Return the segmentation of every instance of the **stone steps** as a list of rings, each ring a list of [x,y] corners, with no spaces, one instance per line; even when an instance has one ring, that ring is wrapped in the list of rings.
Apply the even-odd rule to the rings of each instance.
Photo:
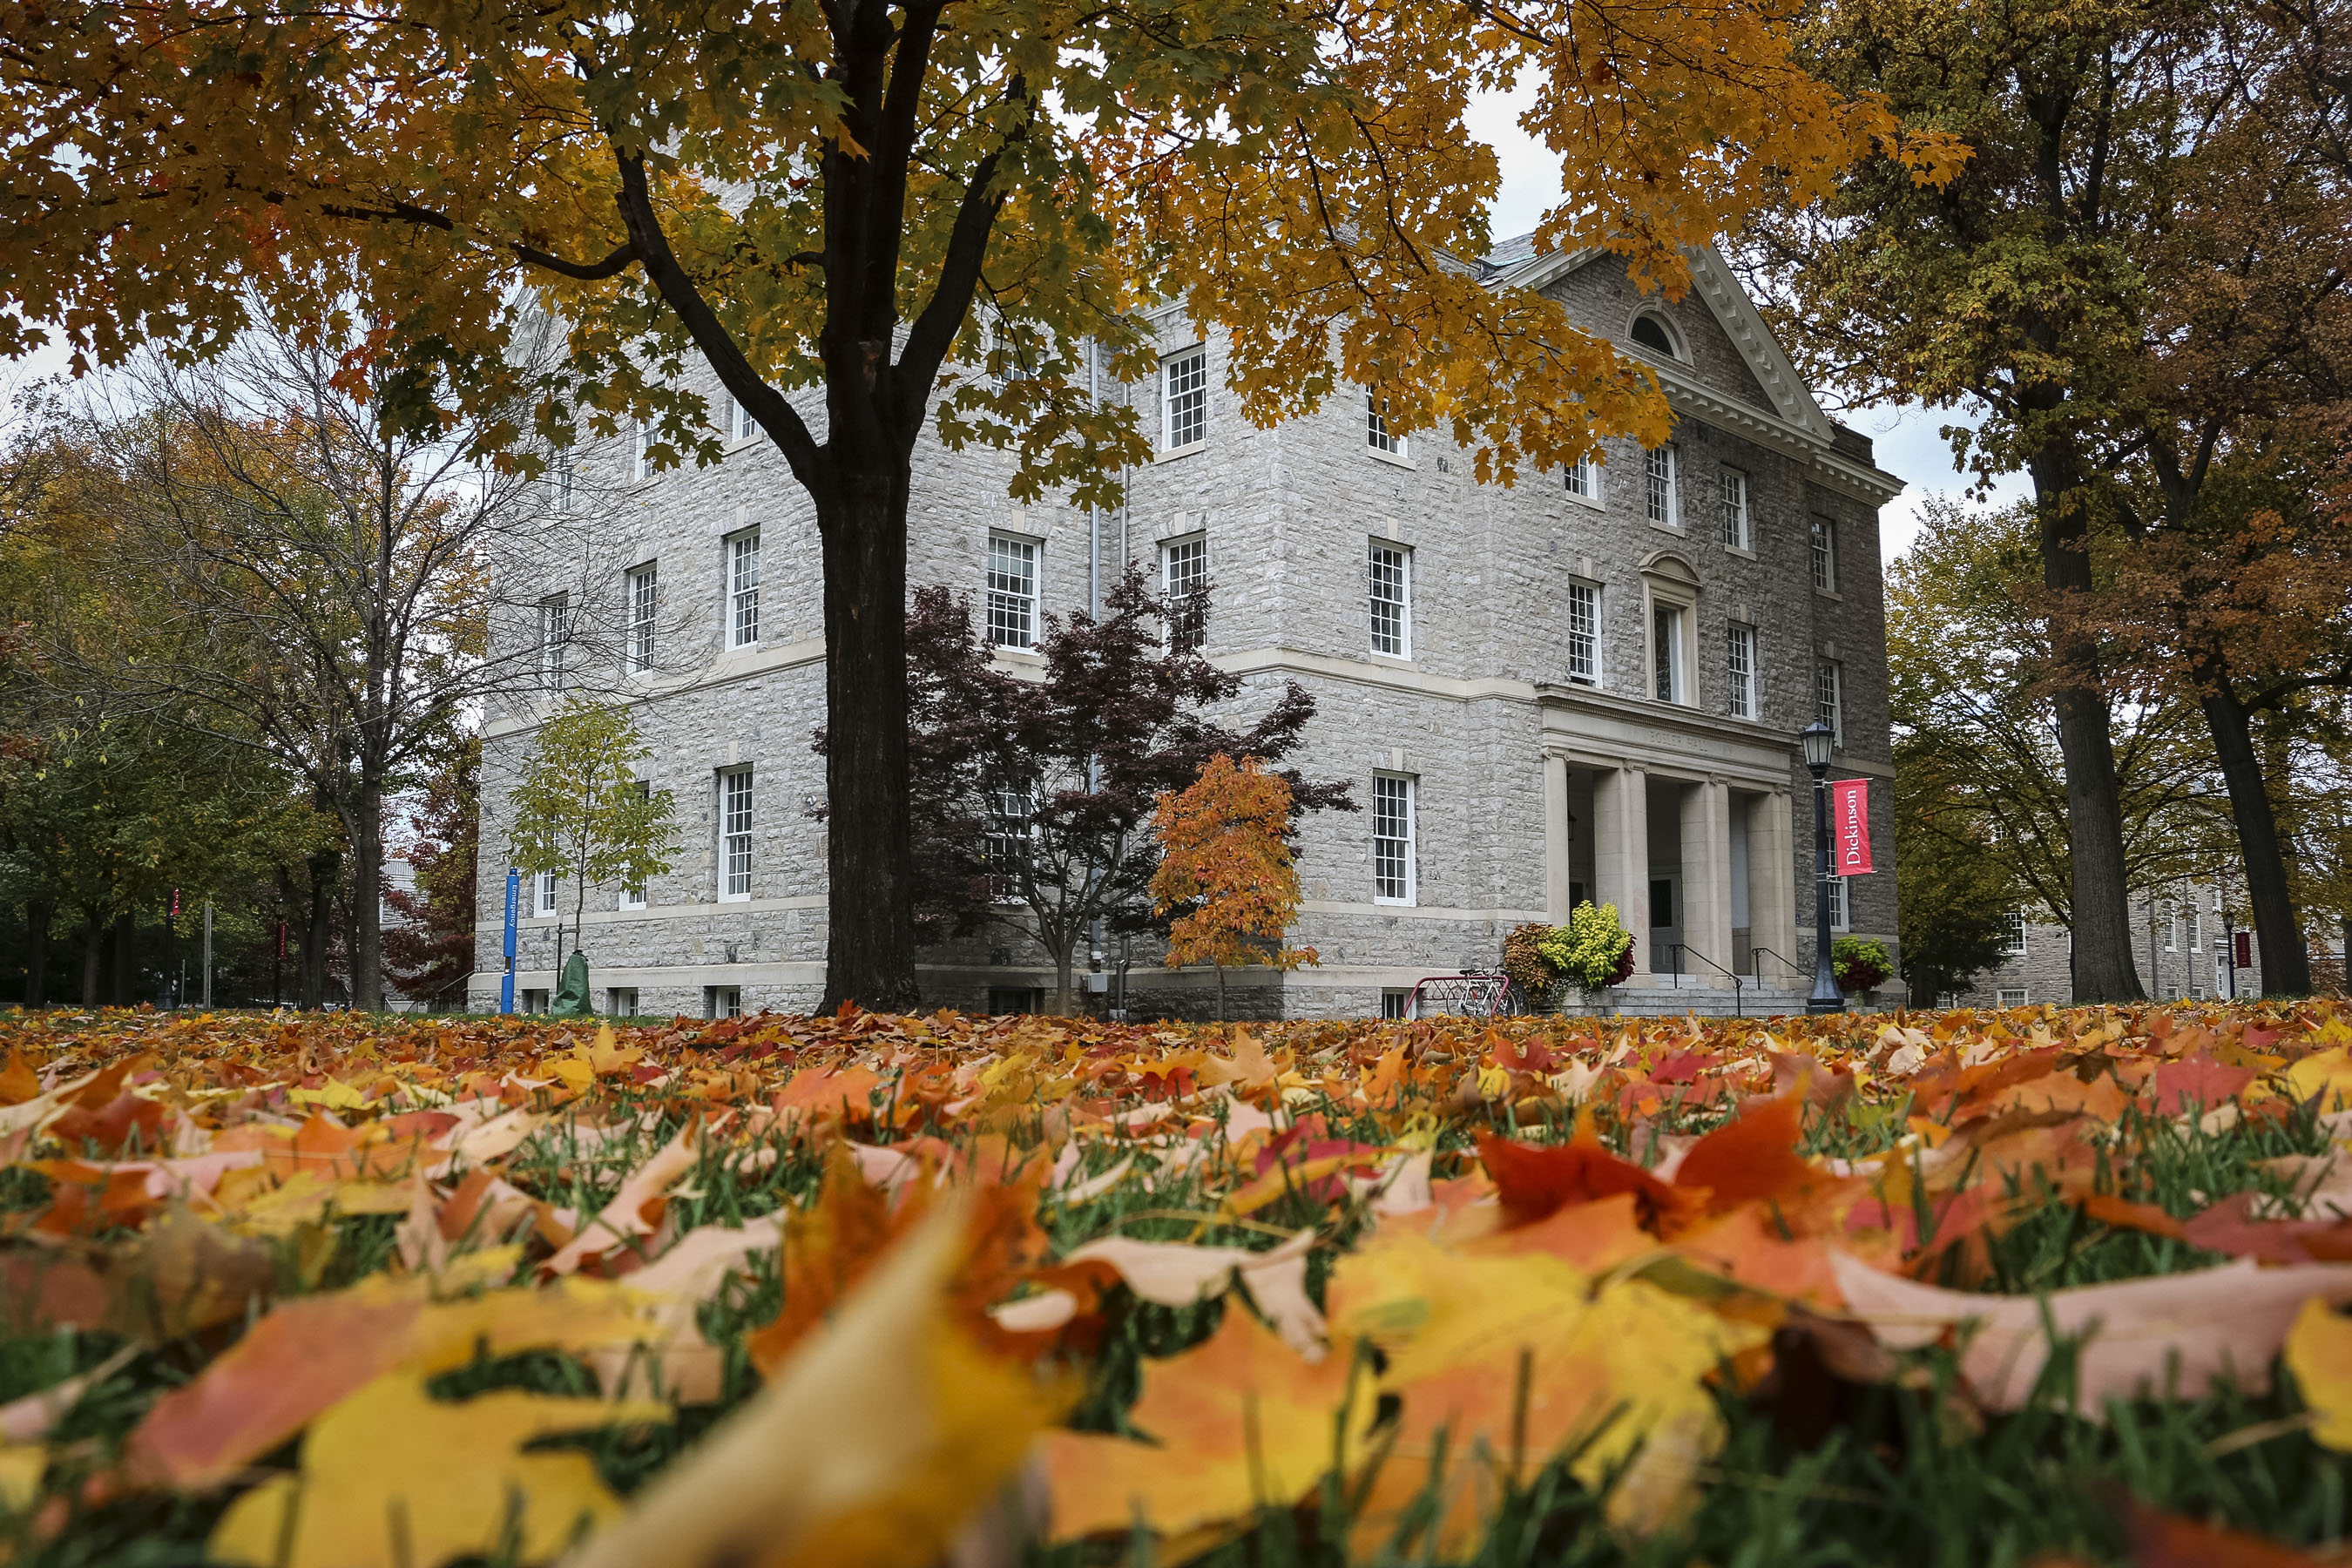
[[[1702,1017],[1762,1017],[1806,1012],[1806,991],[1748,986],[1737,992],[1728,985],[1703,985],[1695,984],[1679,986],[1625,987],[1615,990],[1610,1012],[1618,1016],[1675,1017],[1694,1014]]]

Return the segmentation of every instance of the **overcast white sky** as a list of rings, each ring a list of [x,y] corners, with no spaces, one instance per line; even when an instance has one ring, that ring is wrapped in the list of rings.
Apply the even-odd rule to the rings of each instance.
[[[1918,510],[1929,495],[1956,494],[1966,487],[1937,429],[1961,416],[1950,411],[1926,411],[1911,405],[1891,405],[1843,412],[1843,421],[1874,438],[1877,464],[1906,480],[1906,489],[1885,509],[1882,521],[1882,552],[1889,563],[1907,547],[1916,532]],[[1525,89],[1516,96],[1486,95],[1472,104],[1470,128],[1496,148],[1502,165],[1502,185],[1493,211],[1493,231],[1498,238],[1529,231],[1561,192],[1557,160],[1517,124],[1517,116],[1530,96]],[[34,380],[64,370],[64,353],[52,351],[12,364],[0,362],[0,422],[9,417],[16,390]],[[2009,476],[1995,489],[1997,501],[2028,493],[2021,477]]]

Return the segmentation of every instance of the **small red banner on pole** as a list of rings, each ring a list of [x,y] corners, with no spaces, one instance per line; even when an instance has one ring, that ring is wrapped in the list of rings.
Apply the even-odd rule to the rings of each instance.
[[[1832,782],[1832,826],[1834,850],[1832,874],[1842,878],[1873,873],[1869,832],[1868,779],[1856,779]]]

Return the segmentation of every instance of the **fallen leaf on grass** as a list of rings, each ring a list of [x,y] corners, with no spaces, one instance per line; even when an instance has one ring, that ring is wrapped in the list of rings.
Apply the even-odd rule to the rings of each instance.
[[[2305,1301],[2352,1301],[2352,1268],[2310,1264],[2267,1270],[2244,1261],[2206,1270],[2065,1289],[2042,1297],[1987,1296],[1938,1289],[1882,1273],[1840,1252],[1831,1258],[1850,1311],[1893,1348],[1920,1348],[1954,1333],[1964,1342],[1959,1364],[1979,1401],[1990,1410],[2017,1410],[2028,1401],[2052,1351],[2044,1319],[2060,1337],[2081,1336],[2072,1408],[2085,1419],[2104,1420],[2106,1401],[2162,1394],[2177,1373],[2179,1393],[2193,1399],[2224,1380],[2244,1392],[2261,1394],[2269,1387],[2270,1367]]]
[[[976,1246],[971,1197],[952,1194],[879,1263],[837,1313],[776,1370],[768,1385],[644,1489],[626,1515],[593,1539],[572,1559],[571,1568],[636,1568],[645,1563],[829,1563],[928,1568],[967,1518],[991,1500],[1028,1453],[1033,1436],[1067,1404],[1064,1387],[979,1351],[950,1312],[946,1290],[959,1266]]]
[[[89,1390],[109,1378],[140,1354],[142,1346],[124,1346],[89,1371],[64,1379],[58,1384],[0,1405],[0,1441],[14,1444],[40,1443],[80,1401]]]
[[[2284,1357],[2305,1403],[2316,1417],[2311,1435],[2321,1445],[2340,1451],[2352,1451],[2352,1322],[2318,1299],[2305,1301],[2284,1342]]]
[[[601,1428],[668,1422],[673,1412],[659,1403],[620,1404],[509,1391],[486,1394],[460,1403],[432,1399],[415,1373],[395,1373],[377,1380],[325,1413],[303,1441],[299,1475],[278,1475],[239,1496],[222,1517],[208,1544],[214,1560],[264,1568],[431,1568],[462,1556],[546,1562],[586,1528],[619,1514],[622,1506],[599,1478],[593,1457],[581,1451],[523,1452],[531,1439]]]
[[[625,1178],[614,1196],[586,1227],[540,1267],[542,1275],[554,1276],[571,1273],[599,1261],[606,1253],[625,1247],[630,1241],[653,1234],[656,1222],[646,1219],[645,1210],[665,1198],[667,1194],[693,1170],[698,1161],[702,1131],[698,1123],[689,1121],[671,1141]]]
[[[2321,1568],[2324,1559],[2302,1552],[2275,1541],[2162,1511],[2134,1501],[2126,1504],[2121,1512],[2129,1545],[2131,1568]]]
[[[1127,1531],[1139,1524],[1166,1537],[1193,1537],[1196,1550],[1214,1543],[1198,1532],[1247,1516],[1262,1506],[1286,1507],[1307,1494],[1327,1473],[1356,1453],[1375,1409],[1368,1390],[1349,1397],[1356,1379],[1352,1358],[1337,1354],[1311,1363],[1244,1312],[1228,1310],[1216,1333],[1196,1347],[1142,1367],[1142,1391],[1128,1419],[1149,1441],[1097,1434],[1050,1432],[1040,1445],[1056,1541]],[[1162,1560],[1181,1562],[1181,1550],[1171,1549]]]
[[[1325,1320],[1307,1292],[1307,1260],[1317,1234],[1308,1228],[1270,1249],[1145,1242],[1119,1237],[1106,1237],[1079,1247],[1042,1277],[1050,1282],[1066,1282],[1070,1275],[1093,1266],[1110,1270],[1141,1299],[1166,1306],[1185,1306],[1213,1298],[1236,1276],[1285,1341],[1300,1353],[1320,1357]]]
[[[583,1351],[649,1338],[640,1310],[615,1287],[570,1280],[549,1288],[499,1290],[446,1303],[429,1300],[424,1281],[376,1276],[346,1291],[291,1300],[266,1315],[190,1383],[161,1396],[131,1435],[125,1450],[125,1467],[136,1480],[190,1488],[217,1484],[295,1434],[323,1412],[378,1378],[394,1372],[436,1373],[464,1364],[480,1350],[493,1357],[541,1347]]]

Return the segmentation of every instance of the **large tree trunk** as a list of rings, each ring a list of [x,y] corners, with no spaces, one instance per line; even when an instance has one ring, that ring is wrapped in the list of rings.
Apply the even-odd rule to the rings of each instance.
[[[846,1001],[874,1011],[907,1012],[919,1005],[912,941],[912,879],[907,735],[906,592],[908,469],[900,461],[889,472],[844,478],[837,501],[819,503],[818,519],[823,549],[826,647],[829,920],[827,973],[822,1009],[830,1013]]]
[[[352,1005],[359,1011],[383,1011],[381,913],[383,862],[381,785],[373,781],[361,784],[352,812],[352,866],[350,950]]]
[[[2302,996],[2311,991],[2309,959],[2292,900],[2283,841],[2252,738],[2249,715],[2230,685],[2225,656],[2209,648],[2197,662],[2199,694],[2229,795],[2260,953],[2264,993],[2270,994]]]
[[[2066,771],[2072,888],[2072,1001],[2076,1004],[2128,1002],[2144,997],[2133,953],[2118,785],[2108,700],[2097,685],[2098,651],[2091,638],[2072,625],[2063,602],[2052,621],[2058,737]],[[2072,454],[2054,441],[2036,454],[2031,467],[2036,488],[2045,585],[2062,600],[2078,600],[2093,587],[2084,492]]]
[[[322,850],[309,857],[310,885],[306,922],[301,943],[299,1005],[307,1010],[318,1010],[325,1005],[328,951],[331,941],[334,880],[341,858],[336,850]]]
[[[23,1005],[27,1011],[46,1005],[51,921],[55,914],[52,906],[44,900],[31,900],[26,903],[26,976]]]
[[[142,999],[135,994],[137,987],[137,949],[135,916],[129,911],[119,912],[115,921],[112,942],[110,988],[113,1004],[119,1006],[134,1006]]]
[[[80,992],[80,1005],[85,1009],[94,1009],[99,1004],[99,986],[105,927],[93,910],[85,914],[85,938]]]

